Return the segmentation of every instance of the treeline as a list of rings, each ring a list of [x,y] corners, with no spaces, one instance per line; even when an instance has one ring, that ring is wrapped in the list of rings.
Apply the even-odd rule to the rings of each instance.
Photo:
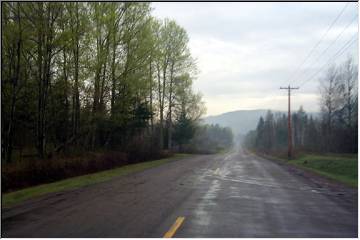
[[[308,115],[301,106],[297,112],[292,113],[292,141],[295,152],[300,151],[326,153],[357,153],[358,149],[358,87],[357,83],[358,75],[357,68],[352,59],[348,59],[345,63],[329,68],[325,77],[320,80],[320,103],[321,111],[319,115]],[[286,153],[288,137],[288,122],[287,115],[268,111],[265,118],[261,117],[258,123],[256,130],[249,132],[246,137],[244,143],[247,148],[266,153]]]
[[[188,37],[186,31],[175,22],[170,20],[160,20],[152,17],[150,3],[115,2],[2,2],[2,79],[2,160],[8,162],[28,157],[41,158],[49,158],[55,154],[108,149],[136,153],[142,152],[142,156],[149,156],[163,150],[177,148],[193,136],[177,132],[178,127],[187,122],[196,122],[204,112],[205,108],[200,95],[192,91],[192,83],[197,71],[195,62],[190,53],[188,46]]]
[[[234,137],[232,131],[229,127],[222,127],[217,124],[213,125],[205,124],[207,125],[200,125],[195,129],[193,138],[190,139],[189,143],[185,148],[187,152],[202,153],[214,153],[229,149],[234,145]]]

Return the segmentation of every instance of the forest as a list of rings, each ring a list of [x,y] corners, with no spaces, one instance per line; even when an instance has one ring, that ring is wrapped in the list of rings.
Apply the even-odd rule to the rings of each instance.
[[[189,39],[186,30],[170,19],[158,19],[151,15],[151,3],[117,2],[2,2],[2,53],[1,57],[2,87],[2,153],[3,177],[9,185],[13,179],[20,176],[23,182],[6,188],[25,186],[30,179],[38,183],[91,172],[129,163],[155,159],[176,152],[197,152],[212,148],[221,150],[232,145],[232,132],[217,126],[203,126],[199,120],[206,110],[200,93],[193,91],[192,85],[198,73],[195,60],[191,55],[189,48]],[[223,132],[222,137],[215,137],[210,134],[217,131]]]
[[[345,62],[337,66],[331,66],[323,78],[319,79],[320,113],[314,115],[306,113],[303,107],[292,113],[291,119],[292,133],[292,141],[295,153],[303,152],[312,153],[357,153],[358,149],[358,86],[357,84],[358,68],[353,59],[348,58]],[[256,129],[248,133],[244,141],[245,146],[256,151],[269,154],[282,155],[286,156],[288,140],[288,120],[287,115],[278,112],[274,113],[269,110],[264,118],[260,118]]]

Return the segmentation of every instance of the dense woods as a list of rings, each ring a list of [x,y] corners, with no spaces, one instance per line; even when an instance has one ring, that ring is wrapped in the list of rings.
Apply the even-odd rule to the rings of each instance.
[[[189,148],[188,146],[198,131],[203,131],[199,119],[206,110],[200,94],[192,91],[192,84],[198,72],[188,46],[189,39],[185,30],[174,21],[169,19],[161,20],[152,16],[150,3],[117,2],[5,2],[2,5],[2,104],[2,149],[3,179],[8,184],[13,183],[15,188],[24,186],[30,182],[34,184],[109,168],[129,163],[158,158],[175,151],[196,151],[197,147]],[[18,186],[14,183],[22,178]],[[5,190],[11,186],[6,185]]]
[[[195,62],[191,56],[188,46],[188,37],[185,30],[172,20],[160,20],[151,16],[151,8],[149,3],[127,3],[26,2],[4,2],[2,7],[2,157],[7,163],[29,157],[48,158],[59,153],[70,153],[81,150],[112,149],[127,151],[135,148],[149,153],[165,149],[171,149],[180,141],[173,138],[177,121],[197,121],[204,112],[205,108],[200,95],[192,91],[192,82],[197,72]]]
[[[357,67],[351,58],[345,62],[337,66],[333,66],[329,68],[326,74],[320,81],[319,91],[320,95],[320,114],[310,115],[306,113],[302,107],[296,112],[292,113],[292,140],[295,151],[326,153],[357,153],[358,149],[358,102]],[[287,136],[288,132],[287,119],[287,115],[278,112],[274,113],[268,111],[265,117],[260,117],[256,130],[249,132],[246,137],[244,143],[248,148],[267,153],[286,153],[287,149]]]

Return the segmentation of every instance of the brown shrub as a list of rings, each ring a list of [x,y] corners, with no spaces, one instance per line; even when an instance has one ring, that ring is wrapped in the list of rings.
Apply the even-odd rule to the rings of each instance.
[[[171,156],[173,152],[167,151],[159,151],[158,143],[158,139],[143,135],[139,135],[131,139],[123,146],[122,151],[112,151],[94,152],[78,153],[75,155],[58,155],[48,159],[29,159],[18,162],[6,164],[2,166],[2,191],[7,192],[40,184],[52,182],[68,178],[110,169],[129,164],[147,161]]]
[[[122,166],[129,163],[127,154],[120,152],[109,152],[107,153],[89,153],[74,157],[60,157],[49,159],[28,160],[20,162],[7,164],[2,167],[2,188],[3,192],[6,192],[31,186],[46,183],[52,182],[67,178],[100,171]]]

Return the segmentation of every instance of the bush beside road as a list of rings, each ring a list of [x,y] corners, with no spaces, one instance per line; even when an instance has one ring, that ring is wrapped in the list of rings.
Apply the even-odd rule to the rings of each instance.
[[[47,184],[44,184],[4,194],[3,193],[3,198],[2,207],[9,207],[29,199],[51,193],[75,189],[86,186],[110,180],[111,178],[122,176],[141,171],[154,167],[179,159],[188,155],[189,154],[177,154],[172,157],[158,160],[145,162],[136,164],[132,164],[117,168],[109,170],[77,177],[70,178],[63,180]]]

